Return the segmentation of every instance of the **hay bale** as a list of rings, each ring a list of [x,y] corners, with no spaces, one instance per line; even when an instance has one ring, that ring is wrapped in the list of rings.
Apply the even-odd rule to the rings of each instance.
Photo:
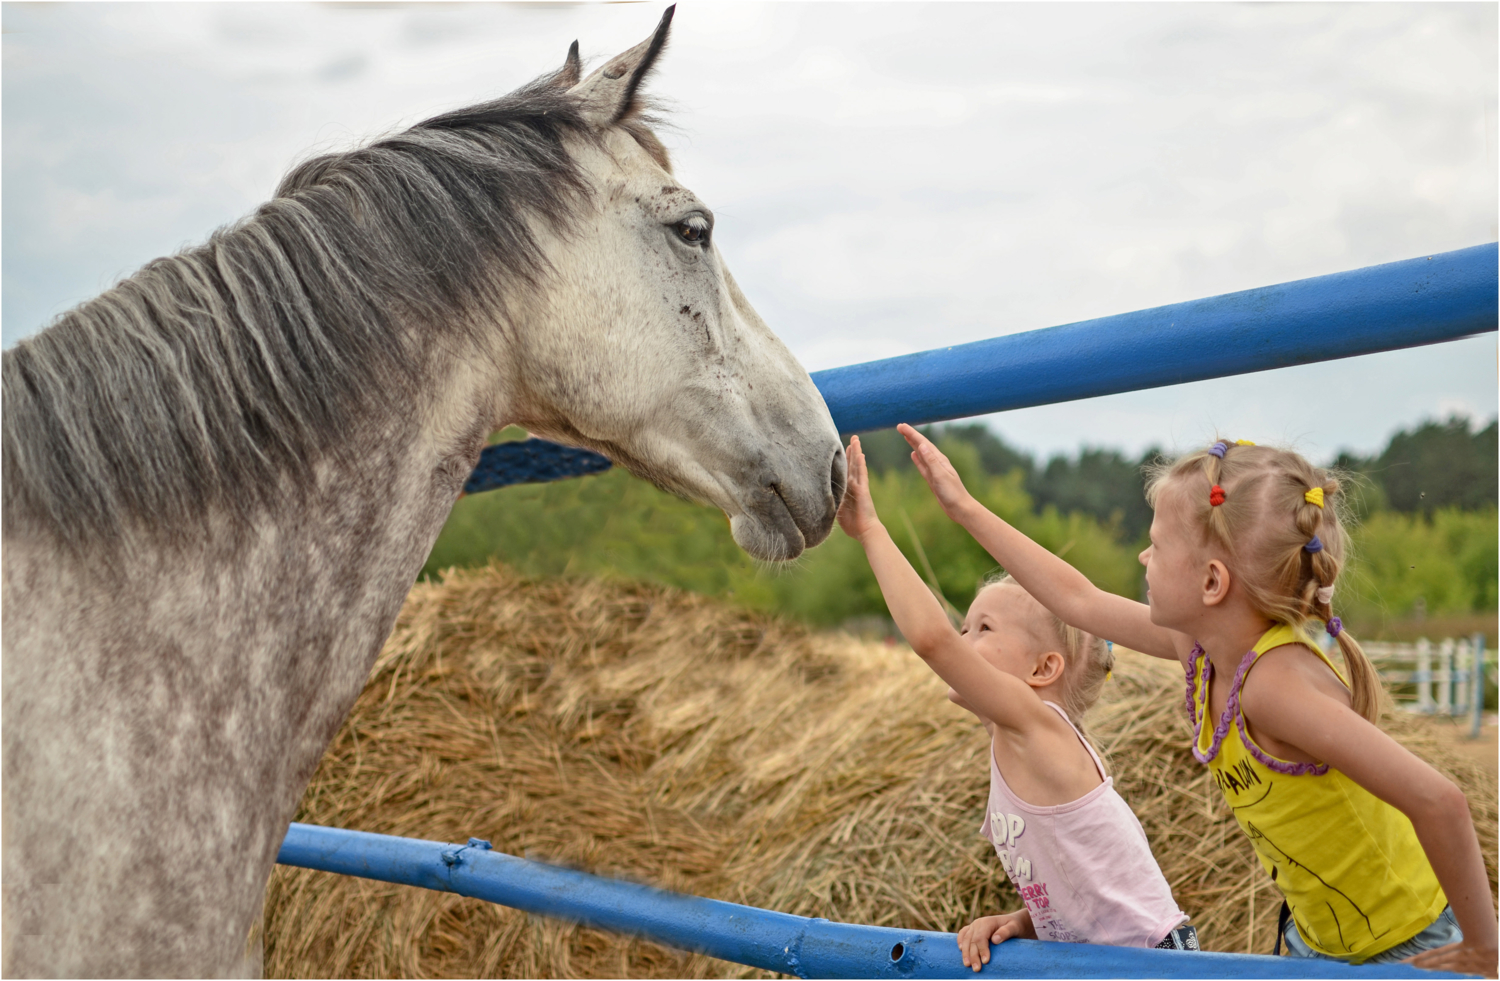
[[[983,730],[944,698],[945,688],[908,650],[813,633],[791,623],[661,587],[597,582],[525,581],[494,565],[415,587],[357,705],[322,761],[298,812],[300,821],[431,839],[489,838],[496,849],[704,896],[834,920],[951,931],[975,915],[1020,905],[978,829],[988,788]],[[267,896],[265,970],[271,976],[751,977],[762,972],[451,895],[277,866]],[[1189,756],[1176,666],[1126,654],[1090,728],[1123,793],[1139,814],[1180,904],[1193,915],[1209,950],[1269,950],[1279,901],[1205,772]],[[1444,752],[1416,720],[1401,719],[1395,734],[1457,777],[1469,791],[1494,881],[1495,781],[1479,766]]]

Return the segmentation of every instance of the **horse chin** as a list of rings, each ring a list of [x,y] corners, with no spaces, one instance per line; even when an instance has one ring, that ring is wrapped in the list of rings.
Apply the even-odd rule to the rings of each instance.
[[[732,537],[742,550],[755,559],[770,562],[786,562],[796,559],[807,549],[820,543],[829,536],[832,526],[831,518],[825,522],[800,520],[775,489],[762,487],[741,513],[729,515]],[[708,494],[680,479],[669,478],[657,469],[640,465],[637,461],[631,460],[624,466],[634,474],[649,481],[659,489],[684,499],[714,505]]]
[[[808,542],[784,505],[778,499],[775,505],[758,509],[760,514],[743,513],[731,517],[730,522],[733,538],[746,553],[759,560],[771,562],[783,562],[795,559],[808,547]]]
[[[754,558],[768,562],[785,562],[797,558],[805,550],[806,545],[802,535],[789,521],[769,526],[758,519],[744,514],[731,517],[730,524],[734,540],[748,554]]]

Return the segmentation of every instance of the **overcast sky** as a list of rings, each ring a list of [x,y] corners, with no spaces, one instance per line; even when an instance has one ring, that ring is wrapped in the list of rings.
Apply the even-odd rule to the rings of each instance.
[[[811,371],[1494,241],[1497,237],[1497,7],[1494,3],[1180,4],[745,4],[685,2],[651,90],[673,106],[668,142],[679,177],[716,211],[716,243],[750,299]],[[3,333],[6,346],[155,257],[197,242],[265,199],[294,160],[366,140],[445,109],[495,96],[559,65],[573,38],[596,62],[647,37],[665,4],[8,4],[3,6]],[[1486,420],[1496,412],[1496,334],[1443,345],[985,417],[1008,442],[1043,455],[1087,446],[1188,448],[1214,434],[1292,443],[1320,460],[1340,449],[1376,450],[1395,429],[1455,411]]]

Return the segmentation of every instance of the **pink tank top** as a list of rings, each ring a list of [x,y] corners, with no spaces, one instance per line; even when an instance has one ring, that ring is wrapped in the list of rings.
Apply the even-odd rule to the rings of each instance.
[[[1038,939],[1152,948],[1188,917],[1177,906],[1137,818],[1114,788],[1093,748],[1070,722],[1104,781],[1084,796],[1065,804],[1043,807],[1027,804],[1008,787],[995,761],[991,743],[991,783],[986,817],[980,831],[994,846],[1005,871],[1030,912]],[[1045,702],[1066,720],[1066,713],[1056,703]]]

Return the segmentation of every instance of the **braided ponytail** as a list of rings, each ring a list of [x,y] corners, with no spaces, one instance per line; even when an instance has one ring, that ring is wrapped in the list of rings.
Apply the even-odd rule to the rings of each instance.
[[[1343,533],[1336,510],[1330,509],[1340,489],[1339,480],[1323,474],[1324,480],[1304,492],[1304,505],[1297,510],[1296,521],[1299,532],[1308,532],[1308,544],[1302,547],[1308,554],[1309,573],[1303,588],[1308,617],[1324,621],[1328,632],[1337,642],[1349,675],[1352,705],[1355,711],[1373,723],[1377,722],[1384,706],[1385,694],[1377,671],[1357,642],[1332,612],[1332,598],[1341,563],[1317,536],[1342,539]],[[1315,549],[1308,548],[1315,541],[1321,546]]]
[[[1352,705],[1355,711],[1369,721],[1378,724],[1386,699],[1385,693],[1378,672],[1363,651],[1361,647],[1348,631],[1340,630],[1336,639],[1350,676]]]

